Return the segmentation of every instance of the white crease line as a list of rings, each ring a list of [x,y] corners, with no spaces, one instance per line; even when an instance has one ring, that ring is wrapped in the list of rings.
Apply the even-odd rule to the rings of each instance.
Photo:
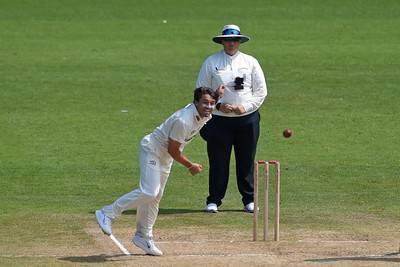
[[[235,254],[229,253],[227,254],[165,254],[165,256],[169,256],[188,257],[210,257],[208,256],[215,257],[245,257],[264,256],[276,256],[272,254],[263,253],[257,254],[258,253],[244,254]],[[32,255],[34,254],[29,255],[29,254],[20,255],[2,254],[4,255],[0,255],[0,258],[44,258],[48,257],[53,258],[58,258],[62,257],[64,258],[68,258],[68,256],[64,255]],[[81,255],[78,257],[103,257],[101,256],[108,257],[105,255]],[[142,255],[140,254],[136,255],[134,254],[130,254],[133,256],[142,256],[146,257],[146,255]],[[108,256],[112,257],[111,255]]]
[[[240,253],[242,254],[235,254],[230,253],[226,254],[164,254],[164,257],[280,257],[274,254],[262,253],[258,254],[256,253],[246,254]],[[0,258],[57,258],[80,257],[108,257],[112,259],[113,255],[108,255],[104,254],[98,255],[81,255],[77,256],[55,255],[31,255],[27,254],[23,255],[18,255],[4,254],[0,256]],[[396,258],[400,255],[400,251],[399,253],[387,254],[381,254],[359,255],[347,255],[342,257],[349,258],[355,258],[366,257],[375,258],[379,257],[392,258]],[[132,257],[148,257],[148,255],[136,254],[131,254]],[[126,257],[129,258],[129,256]]]

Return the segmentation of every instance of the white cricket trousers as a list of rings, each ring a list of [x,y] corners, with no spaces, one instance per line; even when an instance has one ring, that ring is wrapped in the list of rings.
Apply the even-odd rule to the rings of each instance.
[[[149,136],[146,136],[142,141],[139,148],[140,172],[140,184],[139,188],[128,193],[118,199],[111,205],[103,207],[102,210],[105,215],[113,219],[121,215],[123,211],[127,210],[136,209],[136,231],[135,235],[145,238],[153,238],[153,227],[157,218],[159,208],[159,204],[163,194],[171,169],[173,161],[172,156],[163,154],[159,156],[160,153],[157,150],[150,142]]]

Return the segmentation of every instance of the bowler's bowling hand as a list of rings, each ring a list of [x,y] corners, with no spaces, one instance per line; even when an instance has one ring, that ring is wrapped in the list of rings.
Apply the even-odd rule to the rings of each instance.
[[[216,91],[216,93],[218,97],[218,99],[222,97],[224,93],[225,86],[223,85],[219,85]]]

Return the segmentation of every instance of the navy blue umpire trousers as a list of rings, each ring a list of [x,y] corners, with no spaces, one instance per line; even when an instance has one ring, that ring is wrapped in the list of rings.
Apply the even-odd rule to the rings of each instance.
[[[242,196],[242,201],[244,205],[254,201],[254,162],[260,131],[260,113],[257,111],[251,114],[240,117],[226,117],[213,115],[213,117],[203,128],[200,133],[203,138],[207,141],[207,149],[209,161],[209,194],[206,203],[214,203],[220,206],[225,195],[228,185],[230,165],[230,161],[233,147],[236,161],[236,174],[238,190]]]

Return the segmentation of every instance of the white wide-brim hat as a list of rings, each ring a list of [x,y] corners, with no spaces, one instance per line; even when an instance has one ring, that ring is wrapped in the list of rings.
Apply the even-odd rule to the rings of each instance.
[[[222,44],[222,39],[225,38],[240,38],[240,42],[243,43],[244,43],[250,40],[250,38],[246,36],[241,34],[239,26],[235,25],[225,25],[222,30],[222,35],[216,36],[211,39],[216,43],[221,44]]]

